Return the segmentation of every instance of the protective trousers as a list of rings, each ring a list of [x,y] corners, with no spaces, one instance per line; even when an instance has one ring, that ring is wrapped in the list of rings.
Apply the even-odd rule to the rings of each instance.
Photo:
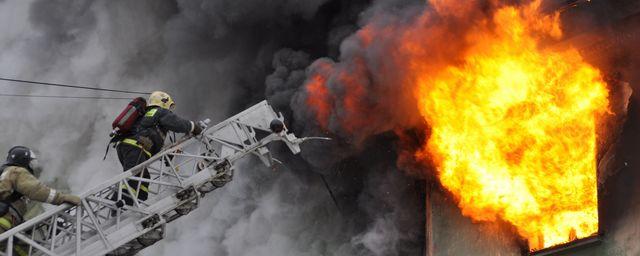
[[[16,219],[11,213],[6,213],[5,215],[0,217],[0,234],[1,234],[14,227],[20,224]],[[18,239],[14,239],[13,250],[14,255],[22,256],[24,255],[28,255],[25,244],[19,241],[15,241]],[[6,250],[6,243],[2,243],[4,244],[0,244],[0,251],[5,252]]]
[[[124,171],[128,170],[149,159],[150,155],[139,146],[125,143],[119,143],[116,147],[118,158],[122,166]],[[148,200],[149,182],[142,182],[134,180],[129,180],[128,182],[129,188],[133,191],[134,195],[130,195],[129,189],[123,184],[121,188],[122,192],[122,198],[127,205],[133,205],[133,201],[132,198],[137,198],[142,201]],[[150,179],[150,175],[147,169],[145,168],[135,176],[137,176],[146,179]]]

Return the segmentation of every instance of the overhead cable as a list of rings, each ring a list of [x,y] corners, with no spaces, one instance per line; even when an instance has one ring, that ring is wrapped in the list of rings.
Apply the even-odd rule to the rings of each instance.
[[[93,87],[88,86],[72,85],[56,83],[52,83],[35,81],[16,79],[0,77],[0,81],[5,81],[21,83],[25,83],[32,84],[49,86],[58,87],[69,88],[89,90],[102,91],[122,93],[133,94],[146,94],[144,95],[151,94],[148,92],[130,91],[124,90],[112,89]]]
[[[338,212],[342,214],[342,211],[335,196],[326,179],[324,175],[320,174],[319,174],[322,180],[324,185],[328,192],[332,200],[338,211]]]
[[[84,99],[105,100],[130,100],[133,98],[127,97],[112,97],[90,96],[76,96],[54,95],[40,95],[18,94],[10,94],[0,93],[0,97],[17,97],[38,98],[45,98],[66,99]]]

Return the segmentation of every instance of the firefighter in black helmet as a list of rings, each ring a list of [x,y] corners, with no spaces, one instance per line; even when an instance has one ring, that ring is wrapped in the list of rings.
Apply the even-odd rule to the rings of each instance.
[[[119,160],[123,167],[124,171],[128,170],[147,160],[152,156],[160,152],[164,145],[165,138],[168,131],[198,135],[202,132],[202,128],[195,122],[186,120],[172,113],[175,104],[171,97],[166,92],[156,91],[150,95],[147,108],[145,114],[134,124],[133,133],[130,137],[124,139],[117,144],[116,148]],[[148,196],[149,183],[129,180],[128,184],[136,195],[132,196],[142,201],[146,200]],[[122,188],[124,201],[128,205],[132,205],[133,201],[126,186]],[[150,178],[149,172],[145,169],[140,173],[140,177],[148,179]]]
[[[74,195],[59,192],[41,183],[34,175],[36,156],[29,148],[22,146],[15,146],[9,150],[7,157],[6,163],[0,167],[0,234],[24,221],[22,215],[27,211],[27,199],[58,205],[65,203],[75,205],[79,205],[81,201],[80,198]]]

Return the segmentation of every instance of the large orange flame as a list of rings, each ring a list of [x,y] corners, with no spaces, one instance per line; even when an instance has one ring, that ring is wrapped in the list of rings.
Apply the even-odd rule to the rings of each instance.
[[[383,17],[381,21],[368,24],[346,42],[340,63],[319,62],[306,84],[307,103],[314,111],[321,127],[353,137],[366,136],[398,128],[415,127],[418,120],[429,125],[428,139],[415,155],[422,162],[435,165],[440,183],[455,196],[464,215],[478,221],[503,220],[513,225],[533,250],[567,242],[592,235],[598,231],[596,159],[597,119],[608,111],[608,90],[599,70],[585,62],[577,50],[571,46],[555,47],[544,45],[562,38],[559,14],[541,14],[539,0],[526,5],[508,6],[497,0],[470,1],[468,5],[452,0],[431,0],[426,8],[410,22]]]
[[[540,37],[556,37],[560,34],[557,16],[541,16],[537,11],[537,3],[524,7],[504,7],[497,10],[490,22],[496,26],[490,31],[480,28],[468,34],[466,40],[471,43],[460,64],[449,66],[436,72],[425,72],[419,75],[416,92],[420,112],[431,127],[431,135],[422,151],[416,154],[421,158],[428,158],[436,164],[439,180],[457,199],[464,215],[480,221],[492,221],[500,218],[514,225],[519,233],[528,240],[531,249],[539,249],[592,235],[598,231],[596,160],[596,117],[606,111],[608,104],[608,92],[599,71],[585,62],[575,49],[541,49]]]

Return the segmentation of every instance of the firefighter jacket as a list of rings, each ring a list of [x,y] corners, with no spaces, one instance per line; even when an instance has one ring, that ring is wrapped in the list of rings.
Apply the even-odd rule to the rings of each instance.
[[[195,124],[191,121],[183,119],[170,111],[153,105],[152,107],[148,108],[145,114],[136,124],[134,128],[136,132],[135,139],[147,150],[152,154],[159,153],[164,145],[165,138],[168,131],[180,133],[190,133],[194,130]],[[150,145],[144,145],[147,144],[145,140],[150,141]]]
[[[25,168],[17,166],[6,166],[0,176],[0,201],[10,204],[20,215],[24,214],[26,211],[26,204],[24,198],[56,205],[64,204],[64,195],[54,189],[50,188],[42,183]]]

